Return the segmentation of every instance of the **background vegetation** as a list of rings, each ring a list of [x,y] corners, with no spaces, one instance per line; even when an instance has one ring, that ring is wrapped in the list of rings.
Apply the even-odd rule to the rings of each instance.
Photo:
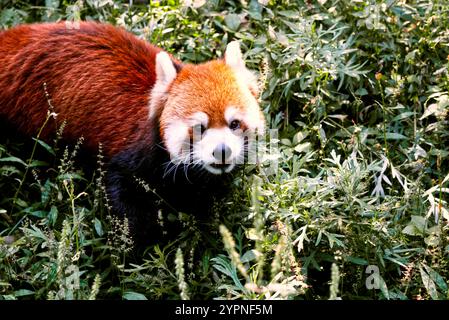
[[[161,243],[149,248],[139,262],[129,254],[132,243],[125,226],[111,217],[105,200],[101,154],[95,172],[86,172],[76,160],[78,147],[65,147],[60,138],[48,145],[37,138],[28,141],[3,133],[0,148],[0,299],[93,299],[97,298],[150,299],[204,299],[221,298],[268,299],[449,299],[449,215],[448,210],[449,174],[448,122],[449,4],[445,1],[414,0],[222,1],[146,1],[78,0],[1,0],[0,5],[0,29],[37,21],[78,20],[99,20],[125,27],[137,35],[166,49],[183,61],[200,62],[221,56],[228,41],[240,39],[249,67],[258,72],[262,89],[261,102],[270,127],[279,130],[279,149],[266,162],[277,160],[279,165],[275,172],[268,172],[264,162],[235,181],[235,190],[225,205],[217,205],[217,214],[207,226],[199,226],[193,218],[174,212],[173,217],[185,221],[185,230],[173,243]]]

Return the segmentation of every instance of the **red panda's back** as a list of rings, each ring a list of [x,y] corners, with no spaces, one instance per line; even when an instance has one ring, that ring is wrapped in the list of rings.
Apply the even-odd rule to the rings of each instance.
[[[132,141],[136,139],[137,127],[147,120],[148,114],[149,93],[155,82],[154,60],[159,49],[112,25],[89,22],[82,22],[79,29],[71,29],[66,27],[65,23],[25,25],[14,28],[0,34],[0,115],[6,118],[24,132],[35,135],[44,122],[49,106],[45,95],[44,82],[57,115],[58,124],[67,119],[64,133],[67,138],[75,139],[83,135],[87,147],[96,148],[99,142],[103,143],[106,155],[110,156],[121,150]]]

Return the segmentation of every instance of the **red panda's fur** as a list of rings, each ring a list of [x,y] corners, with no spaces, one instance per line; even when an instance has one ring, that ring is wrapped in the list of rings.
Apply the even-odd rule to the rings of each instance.
[[[109,158],[136,140],[139,134],[138,126],[144,125],[148,117],[149,92],[155,81],[155,56],[161,50],[123,30],[107,24],[93,23],[82,23],[79,30],[66,28],[62,22],[58,24],[45,24],[23,25],[0,34],[0,114],[18,126],[19,130],[27,134],[35,135],[44,122],[49,107],[43,85],[45,83],[59,122],[67,121],[64,134],[68,139],[76,139],[83,136],[87,147],[96,148],[99,142],[107,142],[104,146],[105,155]],[[47,135],[55,131],[50,126],[43,134]]]
[[[176,77],[171,84],[170,96],[182,96],[182,101],[171,108],[164,108],[163,97],[154,104],[159,78],[157,59],[160,49],[119,28],[110,25],[91,22],[81,22],[79,29],[69,29],[64,23],[24,25],[0,33],[0,117],[5,118],[23,133],[35,136],[43,124],[49,110],[57,114],[57,123],[46,127],[41,137],[46,140],[57,130],[56,126],[66,121],[63,137],[71,141],[84,136],[84,146],[95,152],[101,142],[107,162],[107,193],[115,213],[127,217],[139,242],[146,243],[148,237],[155,239],[161,234],[150,229],[161,210],[159,204],[169,211],[177,210],[188,213],[208,215],[216,196],[226,193],[229,177],[218,177],[187,166],[174,171],[173,179],[165,179],[164,165],[171,160],[162,140],[169,119],[186,119],[199,105],[208,117],[210,127],[215,128],[226,126],[224,115],[227,106],[244,111],[249,99],[257,104],[253,96],[257,91],[249,85],[243,92],[239,86],[241,82],[224,60],[215,60],[199,65],[184,65],[162,53],[163,59],[169,59]],[[239,50],[236,55],[230,57],[230,64],[241,70],[243,61]],[[155,193],[147,193],[135,179],[144,179]],[[261,116],[254,113],[254,118]]]

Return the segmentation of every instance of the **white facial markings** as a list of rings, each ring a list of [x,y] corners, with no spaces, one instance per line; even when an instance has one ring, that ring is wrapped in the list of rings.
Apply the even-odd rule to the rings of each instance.
[[[170,154],[172,162],[176,165],[182,163],[194,166],[200,166],[206,170],[213,174],[220,174],[232,171],[236,164],[241,164],[245,159],[245,139],[253,137],[257,128],[259,134],[263,133],[264,122],[259,113],[251,114],[250,110],[246,110],[242,111],[235,106],[230,106],[225,110],[224,117],[228,125],[220,128],[208,128],[209,118],[205,112],[196,112],[186,120],[177,120],[170,123],[165,130],[165,144]],[[248,130],[244,132],[240,129],[236,130],[232,130],[229,126],[233,120],[238,120],[245,124]],[[216,149],[221,150],[221,146],[227,149],[223,154],[229,154],[229,158],[223,159],[216,159]]]
[[[212,128],[207,130],[201,139],[194,148],[194,152],[198,154],[200,159],[202,159],[204,163],[210,164],[211,163],[216,163],[217,161],[213,154],[215,149],[219,146],[223,144],[229,147],[232,153],[226,163],[231,163],[235,157],[239,155],[242,149],[243,145],[243,140],[241,137],[237,136],[227,127],[222,128]]]
[[[224,116],[226,121],[228,124],[228,125],[234,120],[240,120],[243,118],[243,114],[235,107],[234,106],[230,106],[226,108]]]
[[[209,119],[206,113],[202,112],[196,112],[191,117],[186,120],[179,120],[171,122],[165,129],[165,143],[170,154],[172,162],[176,164],[183,163],[190,165],[199,165],[208,171],[214,174],[220,174],[224,172],[230,172],[236,164],[243,163],[245,146],[245,139],[249,137],[255,133],[253,128],[263,126],[263,122],[258,123],[258,118],[251,120],[248,111],[241,111],[237,108],[233,106],[229,106],[225,111],[224,117],[228,125],[234,120],[243,121],[249,130],[244,133],[241,129],[233,130],[226,126],[219,128],[207,128]],[[229,155],[228,159],[221,159],[216,157],[216,149],[221,150],[221,145],[228,150],[223,153]],[[198,124],[202,126],[201,130],[198,130]],[[193,133],[189,130],[193,128]]]
[[[249,130],[254,133],[256,132],[260,135],[264,133],[265,127],[265,121],[260,111],[258,104],[257,103],[252,107],[248,107],[243,118],[243,120],[247,126]]]
[[[238,120],[242,122],[247,126],[251,133],[255,133],[256,131],[260,134],[262,134],[264,130],[265,123],[259,110],[259,106],[257,104],[253,107],[246,108],[246,112],[239,111],[236,107],[230,106],[226,109],[225,114],[225,119],[229,125],[233,120]]]
[[[244,140],[243,136],[237,134],[227,127],[207,129],[202,135],[194,132],[193,140],[193,144],[190,146],[190,138],[189,129],[193,125],[201,124],[207,125],[208,119],[207,115],[201,112],[197,112],[187,121],[174,121],[167,126],[165,130],[165,143],[170,154],[172,162],[176,164],[182,163],[196,165],[200,165],[205,169],[214,174],[220,174],[224,172],[230,172],[241,157],[244,145]],[[213,156],[215,149],[222,145],[226,146],[230,149],[229,157],[224,164]],[[214,167],[214,165],[222,165],[220,168]]]
[[[243,149],[244,142],[243,137],[236,135],[227,127],[221,128],[212,128],[207,130],[201,140],[194,147],[194,153],[202,162],[206,170],[207,170],[215,174],[221,174],[223,170],[213,167],[214,164],[224,164],[214,157],[214,150],[221,145],[226,145],[230,150],[230,156],[225,162],[228,166],[224,168],[225,172],[230,172],[234,167],[237,160]]]
[[[207,128],[209,120],[209,118],[206,113],[202,112],[197,112],[193,114],[189,120],[189,123],[192,127],[199,124],[203,125],[206,129]]]
[[[172,162],[177,164],[181,162],[184,163],[189,163],[192,159],[195,160],[195,156],[191,155],[190,144],[190,136],[189,129],[194,127],[199,124],[207,128],[208,120],[208,116],[203,112],[195,112],[187,121],[181,120],[175,120],[165,127],[165,144],[169,152]],[[193,142],[201,140],[201,132],[193,132]]]
[[[239,119],[244,122],[249,130],[252,132],[259,132],[259,134],[263,132],[265,125],[265,121],[262,114],[258,103],[256,99],[252,94],[245,80],[243,79],[236,73],[236,79],[237,83],[242,95],[245,106],[245,111],[239,115],[243,118]]]
[[[165,144],[169,152],[172,161],[177,162],[187,160],[189,159],[184,159],[183,156],[185,152],[185,147],[186,141],[189,136],[189,127],[184,121],[178,120],[169,124],[165,129]]]

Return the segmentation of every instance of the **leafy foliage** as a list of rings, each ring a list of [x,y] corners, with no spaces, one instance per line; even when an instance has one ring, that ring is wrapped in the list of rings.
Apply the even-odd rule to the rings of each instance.
[[[60,140],[50,146],[37,138],[25,144],[31,146],[22,150],[23,140],[5,136],[0,145],[0,297],[4,299],[38,298],[79,299],[118,297],[125,299],[193,298],[304,299],[449,299],[449,221],[448,202],[449,182],[448,115],[449,5],[443,1],[414,0],[409,2],[364,0],[276,1],[137,1],[131,6],[128,1],[97,0],[75,1],[33,1],[10,0],[0,6],[0,27],[7,28],[23,22],[92,19],[117,24],[162,47],[183,61],[200,62],[220,56],[229,40],[240,39],[249,66],[260,73],[261,101],[270,128],[278,129],[278,137],[270,142],[274,152],[257,167],[250,169],[235,181],[235,189],[225,206],[217,204],[218,215],[208,226],[198,226],[194,217],[185,217],[186,231],[174,242],[155,245],[137,263],[129,254],[130,240],[125,227],[110,217],[102,179],[103,173],[100,153],[96,172],[87,172],[75,159],[77,149],[64,148]]]

